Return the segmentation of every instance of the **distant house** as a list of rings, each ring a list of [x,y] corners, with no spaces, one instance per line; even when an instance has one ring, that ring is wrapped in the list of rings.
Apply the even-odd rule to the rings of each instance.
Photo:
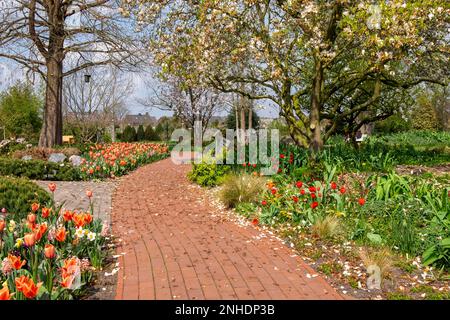
[[[140,125],[144,126],[144,128],[149,125],[154,126],[152,127],[156,126],[157,122],[157,121],[156,117],[150,116],[148,112],[144,114],[140,113],[136,115],[132,115],[130,114],[126,115],[122,121],[121,126],[122,131],[128,125],[136,128],[137,129]]]

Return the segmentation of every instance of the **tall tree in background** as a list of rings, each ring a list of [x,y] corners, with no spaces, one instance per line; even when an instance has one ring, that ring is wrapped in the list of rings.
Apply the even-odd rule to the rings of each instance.
[[[115,127],[123,118],[128,112],[126,103],[126,99],[131,95],[133,87],[130,81],[118,69],[113,67],[99,66],[87,69],[91,77],[87,84],[84,80],[84,75],[80,73],[76,73],[72,74],[65,79],[65,85],[63,91],[63,106],[64,120],[80,140],[80,142],[91,142],[96,136],[99,129],[111,128],[113,141],[114,139]]]
[[[112,0],[11,0],[3,1],[0,13],[0,57],[11,59],[27,68],[29,72],[40,74],[46,85],[44,116],[42,129],[39,141],[39,145],[43,147],[49,147],[62,142],[62,88],[63,78],[86,68],[98,65],[126,63],[135,64],[134,53],[136,46],[129,32],[130,26],[123,22],[123,17],[116,1]]]
[[[341,0],[328,1],[310,0],[262,0],[258,1],[232,0],[179,1],[175,0],[153,1],[124,2],[125,12],[139,11],[138,19],[156,26],[151,38],[150,50],[165,73],[182,77],[192,84],[196,82],[213,86],[224,92],[239,93],[251,99],[268,99],[278,105],[289,127],[292,138],[300,145],[316,150],[321,149],[324,142],[352,117],[356,125],[351,125],[351,130],[356,130],[358,126],[385,118],[395,111],[379,108],[379,101],[387,88],[407,89],[423,82],[447,83],[449,71],[448,18],[450,11],[446,0],[403,0],[381,1],[375,6],[372,0],[353,1]],[[255,92],[242,91],[243,85],[255,85]],[[247,66],[236,73],[234,66],[243,64]],[[328,120],[325,126],[320,125],[322,120]]]
[[[144,99],[139,99],[138,102],[143,105],[150,108],[155,108],[166,111],[172,111],[175,117],[179,119],[186,128],[193,128],[196,121],[201,121],[203,132],[207,128],[211,118],[214,114],[224,109],[226,95],[217,90],[199,86],[191,86],[181,78],[169,77],[153,90],[153,94]],[[147,87],[152,87],[153,83],[147,83]]]

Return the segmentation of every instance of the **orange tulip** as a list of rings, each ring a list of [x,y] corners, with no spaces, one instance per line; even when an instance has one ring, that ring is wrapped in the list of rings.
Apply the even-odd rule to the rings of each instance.
[[[24,242],[27,247],[29,247],[34,246],[34,245],[36,241],[35,234],[33,233],[26,233],[24,237]]]
[[[4,228],[5,230],[6,222],[4,220],[0,220],[0,232],[3,232]]]
[[[81,214],[74,214],[72,218],[72,220],[77,228],[82,227],[84,226],[86,222],[85,223],[84,214],[80,213]]]
[[[29,223],[34,224],[36,221],[36,215],[32,213],[30,213],[29,215],[28,213],[27,220]]]
[[[42,282],[35,284],[34,281],[26,276],[22,276],[20,277],[15,279],[16,289],[24,294],[26,298],[32,299],[36,297],[40,287],[42,286]]]
[[[91,214],[87,213],[83,215],[83,217],[85,224],[90,224],[93,220],[93,218]]]
[[[54,192],[56,189],[56,185],[55,183],[52,183],[48,184],[48,187],[51,192]]]
[[[51,213],[51,209],[49,208],[44,207],[42,210],[42,217],[45,218],[49,217],[50,213]]]
[[[60,228],[56,231],[55,239],[60,242],[64,242],[66,238],[66,231],[64,227]]]
[[[72,285],[75,278],[73,275],[67,275],[62,277],[61,286],[65,288],[71,288]]]
[[[15,270],[19,270],[26,264],[26,260],[21,260],[20,256],[16,256],[9,254],[8,255],[8,259],[11,265]]]
[[[74,214],[73,212],[66,210],[63,215],[64,221],[69,222],[67,221],[71,221]]]
[[[0,301],[5,300],[10,300],[11,297],[8,287],[3,287],[0,291]]]
[[[40,224],[35,232],[35,238],[36,242],[40,240],[45,232],[47,231],[47,226],[44,222],[43,224]]]
[[[39,209],[40,205],[37,203],[33,203],[31,207],[33,212],[35,212]]]
[[[46,258],[51,259],[55,258],[56,255],[55,248],[54,246],[50,244],[46,244],[44,250],[44,254]]]

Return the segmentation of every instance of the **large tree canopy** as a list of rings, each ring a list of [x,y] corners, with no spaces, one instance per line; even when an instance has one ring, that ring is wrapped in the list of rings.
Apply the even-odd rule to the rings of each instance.
[[[447,0],[396,0],[379,2],[340,0],[330,1],[308,0],[222,0],[186,1],[169,0],[157,1],[138,0],[124,3],[125,14],[136,14],[137,20],[154,25],[150,46],[156,62],[162,66],[162,72],[182,77],[188,84],[205,83],[225,92],[238,92],[252,99],[270,99],[278,105],[289,126],[291,135],[298,144],[318,150],[326,139],[340,128],[355,132],[363,124],[386,118],[394,112],[392,104],[382,100],[391,99],[404,90],[425,81],[445,84],[448,80],[448,46],[449,6]],[[245,90],[252,85],[255,90]]]
[[[133,65],[136,61],[134,53],[139,42],[133,41],[133,27],[123,19],[117,0],[8,0],[1,2],[0,21],[0,57],[11,59],[18,63],[34,74],[39,74],[44,81],[46,86],[44,116],[39,145],[49,147],[62,142],[62,82],[64,77],[93,66],[110,64],[123,65],[125,61]]]

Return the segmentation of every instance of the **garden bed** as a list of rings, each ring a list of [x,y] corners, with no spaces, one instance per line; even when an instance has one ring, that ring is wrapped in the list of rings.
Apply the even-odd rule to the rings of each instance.
[[[33,202],[26,211],[19,211],[13,212],[3,207],[0,216],[0,258],[1,262],[0,281],[2,285],[0,292],[0,300],[49,299],[53,300],[68,299],[76,299],[88,295],[86,289],[92,284],[98,272],[102,272],[107,257],[113,247],[111,235],[109,235],[109,225],[98,219],[94,219],[93,204],[89,205],[89,211],[76,211],[68,210],[56,205],[52,196],[50,201],[43,203]],[[57,184],[51,183],[47,186],[52,194],[57,190]],[[88,190],[85,195],[91,202],[92,192]]]

